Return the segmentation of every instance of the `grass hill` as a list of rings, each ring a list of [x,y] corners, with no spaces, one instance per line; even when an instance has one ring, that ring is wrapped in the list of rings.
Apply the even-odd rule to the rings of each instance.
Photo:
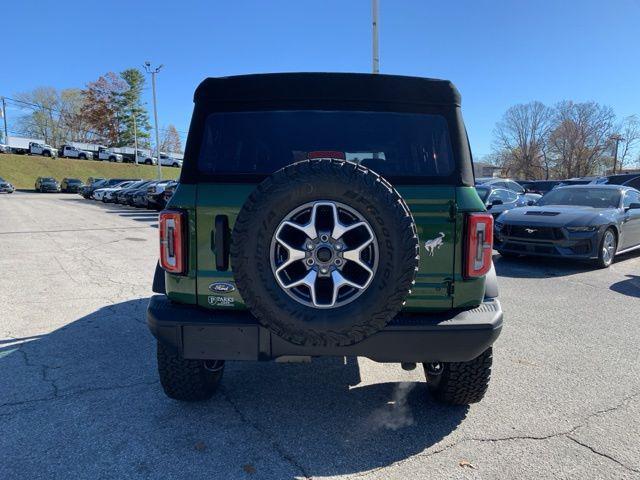
[[[36,179],[40,176],[53,177],[59,181],[66,177],[79,179],[86,182],[88,177],[116,178],[135,178],[152,179],[157,178],[157,166],[153,166],[106,162],[106,161],[83,160],[52,158],[37,156],[5,154],[0,154],[0,177],[10,182],[18,189],[33,189]],[[174,179],[178,177],[180,172],[180,168],[162,166],[162,177],[166,179]]]

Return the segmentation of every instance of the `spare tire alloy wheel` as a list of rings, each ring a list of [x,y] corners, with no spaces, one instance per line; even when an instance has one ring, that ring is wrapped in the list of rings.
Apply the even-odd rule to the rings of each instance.
[[[271,265],[273,273],[278,283],[291,298],[304,305],[316,308],[337,308],[354,300],[369,287],[377,269],[378,257],[378,246],[376,238],[369,224],[360,213],[348,206],[339,202],[324,200],[305,204],[290,212],[278,226],[271,244]]]
[[[238,290],[247,307],[260,323],[285,340],[298,345],[315,346],[344,346],[354,344],[384,328],[401,309],[414,282],[419,260],[416,227],[408,207],[396,190],[382,177],[360,165],[343,160],[323,159],[298,162],[276,172],[261,183],[246,201],[235,222],[231,240],[231,263]]]

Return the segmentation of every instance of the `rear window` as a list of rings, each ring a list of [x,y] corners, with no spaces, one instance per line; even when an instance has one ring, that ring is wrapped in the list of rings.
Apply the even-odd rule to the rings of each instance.
[[[207,117],[198,162],[199,173],[211,175],[253,174],[268,175],[289,164],[306,159],[327,157],[340,158],[360,163],[385,176],[448,176],[453,172],[454,164],[450,138],[445,118],[439,115],[404,113],[345,111],[276,111],[213,113]]]

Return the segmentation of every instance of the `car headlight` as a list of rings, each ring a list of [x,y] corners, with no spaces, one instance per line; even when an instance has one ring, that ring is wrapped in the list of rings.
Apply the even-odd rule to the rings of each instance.
[[[592,232],[598,229],[598,226],[575,226],[571,227],[566,227],[569,232]]]

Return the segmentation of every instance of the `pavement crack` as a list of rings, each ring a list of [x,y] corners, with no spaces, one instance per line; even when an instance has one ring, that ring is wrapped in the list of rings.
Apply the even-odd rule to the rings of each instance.
[[[570,435],[566,435],[566,438],[583,447],[587,449],[596,455],[609,460],[617,464],[623,468],[629,471],[636,473],[640,473],[640,470],[636,469],[625,464],[618,460],[612,456],[605,453],[597,450],[593,447],[585,443],[580,441],[574,437]]]
[[[310,480],[313,478],[300,463],[277,442],[273,440],[272,436],[267,433],[262,427],[255,422],[252,422],[242,411],[239,407],[223,389],[220,389],[220,394],[230,405],[242,422],[248,425],[256,431],[269,442],[272,447],[285,462],[286,462],[302,473],[304,479]]]
[[[7,407],[27,405],[72,397],[99,391],[107,391],[132,388],[143,385],[153,385],[158,383],[158,379],[151,381],[146,381],[127,384],[106,386],[104,387],[92,387],[60,393],[57,387],[54,391],[54,394],[44,397],[0,404],[0,408]],[[6,413],[0,413],[0,417],[14,415],[17,411]]]
[[[577,431],[587,426],[592,418],[604,415],[617,410],[623,407],[636,398],[640,396],[640,391],[629,395],[623,398],[616,404],[591,413],[583,418],[581,422],[567,430],[562,431],[545,435],[518,435],[494,438],[463,438],[450,444],[446,445],[439,449],[416,455],[419,457],[425,458],[437,455],[454,448],[464,443],[483,442],[495,443],[499,442],[518,441],[544,441],[556,438],[566,438],[589,449],[595,454],[608,458],[623,467],[631,471],[640,473],[640,471],[626,465],[604,453],[598,451],[586,444],[583,444],[572,436]],[[406,459],[396,463],[400,464],[409,459]]]

